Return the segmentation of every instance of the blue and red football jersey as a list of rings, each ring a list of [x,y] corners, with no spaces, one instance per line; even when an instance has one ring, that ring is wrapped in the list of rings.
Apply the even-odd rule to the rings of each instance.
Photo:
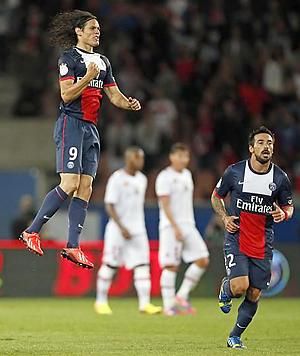
[[[112,73],[112,69],[109,60],[104,56],[98,53],[91,53],[75,47],[64,52],[60,57],[58,62],[59,70],[59,80],[61,81],[70,79],[74,80],[75,83],[82,79],[82,78],[86,73],[89,63],[94,62],[100,67],[100,73],[95,79],[91,80],[88,86],[77,99],[68,103],[61,101],[60,106],[61,113],[64,113],[74,118],[91,122],[95,124],[97,123],[102,100],[102,91],[103,87],[112,86],[116,85],[115,80]]]
[[[266,256],[271,254],[272,247],[274,236],[273,226],[274,222],[270,213],[274,209],[273,204],[275,201],[280,207],[293,205],[292,198],[291,185],[287,174],[276,165],[272,163],[269,168],[268,172],[260,174],[254,171],[251,167],[249,159],[232,165],[227,168],[223,176],[217,184],[215,192],[220,198],[224,199],[229,192],[230,200],[229,215],[239,216],[239,230],[234,234],[226,233],[225,240],[229,241],[233,238],[238,240],[239,248],[241,252],[250,257],[258,258],[262,259]]]

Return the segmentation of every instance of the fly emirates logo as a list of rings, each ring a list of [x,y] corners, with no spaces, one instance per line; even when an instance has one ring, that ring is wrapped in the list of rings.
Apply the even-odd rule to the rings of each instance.
[[[263,204],[265,198],[252,195],[251,195],[249,203],[239,198],[237,200],[237,204],[236,202],[237,208],[238,208],[244,211],[252,212],[255,213],[270,214],[273,209],[272,205]]]
[[[103,80],[98,79],[94,79],[90,81],[88,85],[89,87],[93,87],[101,89],[102,87],[103,89]],[[81,80],[84,77],[77,77],[77,81]]]

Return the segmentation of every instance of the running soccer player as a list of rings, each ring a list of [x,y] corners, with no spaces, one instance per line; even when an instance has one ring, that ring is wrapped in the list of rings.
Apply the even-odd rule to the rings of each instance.
[[[239,162],[228,167],[216,187],[211,198],[213,209],[222,218],[225,228],[224,254],[227,277],[223,278],[219,295],[219,307],[225,313],[231,312],[232,298],[238,298],[245,294],[245,298],[238,309],[237,321],[228,337],[227,346],[231,348],[245,348],[240,338],[256,313],[261,292],[269,286],[271,275],[272,247],[274,234],[273,229],[273,224],[282,222],[291,218],[294,210],[293,206],[290,182],[286,173],[277,166],[271,162],[273,153],[274,141],[274,135],[270,130],[263,126],[250,133],[249,140],[250,159]],[[227,212],[223,199],[230,193],[230,206]]]
[[[149,251],[149,244],[145,225],[144,208],[145,193],[147,185],[147,179],[145,175],[139,171],[144,167],[144,152],[138,147],[133,146],[128,148],[125,152],[125,166],[112,174],[108,181],[104,198],[106,210],[110,218],[105,230],[105,239],[102,265],[98,272],[97,287],[97,293],[95,309],[98,314],[105,315],[113,314],[108,302],[108,292],[111,285],[114,274],[120,266],[125,265],[127,269],[133,269],[134,273],[134,284],[137,292],[139,303],[139,310],[144,313],[149,314],[157,314],[161,312],[161,307],[157,307],[150,303],[150,294],[151,284],[150,280]]]
[[[207,247],[195,225],[193,206],[193,192],[194,186],[191,172],[187,169],[190,159],[190,155],[188,147],[181,143],[176,143],[171,148],[169,157],[171,164],[165,169],[160,172],[156,180],[156,193],[158,197],[160,213],[159,232],[159,261],[163,270],[161,276],[161,290],[165,315],[172,316],[183,313],[187,313],[194,314],[196,311],[189,302],[189,296],[190,292],[198,283],[209,263],[209,253]],[[178,268],[181,262],[181,257],[185,262],[190,264],[185,273],[183,281],[177,293],[175,293],[175,284]]]
[[[125,97],[119,90],[112,73],[111,65],[106,57],[93,51],[95,47],[99,46],[100,32],[99,24],[95,16],[88,12],[77,10],[71,12],[59,13],[53,20],[50,32],[50,39],[52,43],[66,49],[59,59],[59,78],[61,98],[60,113],[55,125],[54,138],[56,145],[56,166],[61,179],[60,184],[48,193],[32,224],[19,236],[30,251],[42,256],[43,252],[40,245],[40,238],[39,233],[43,225],[48,221],[70,196],[71,200],[69,207],[69,230],[67,247],[62,250],[61,256],[85,268],[93,268],[93,264],[86,257],[79,247],[79,237],[86,217],[88,204],[92,191],[92,183],[97,171],[100,151],[99,133],[96,126],[102,99],[102,90],[107,95],[111,103],[119,108],[136,111],[141,109],[139,101],[135,99]]]

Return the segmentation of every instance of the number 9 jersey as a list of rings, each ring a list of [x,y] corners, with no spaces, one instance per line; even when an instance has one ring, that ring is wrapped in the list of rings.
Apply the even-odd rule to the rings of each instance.
[[[54,131],[54,139],[56,146],[56,169],[58,173],[86,174],[95,178],[97,171],[100,153],[100,140],[98,131],[96,126],[98,119],[102,98],[102,89],[107,86],[112,86],[116,85],[112,72],[111,66],[107,58],[97,53],[90,53],[75,47],[64,52],[59,59],[58,65],[60,81],[71,80],[75,83],[81,80],[86,73],[89,63],[94,62],[100,69],[99,75],[91,81],[79,97],[72,101],[67,103],[61,101],[60,106],[60,115],[56,123]]]

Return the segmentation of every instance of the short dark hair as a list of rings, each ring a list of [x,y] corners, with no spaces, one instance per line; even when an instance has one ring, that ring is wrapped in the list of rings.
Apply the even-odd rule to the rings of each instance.
[[[253,130],[249,135],[248,140],[248,144],[251,146],[255,145],[254,144],[254,139],[257,134],[266,133],[264,134],[269,134],[273,139],[274,141],[275,137],[274,134],[271,130],[264,126],[260,126],[260,127]]]
[[[185,144],[181,142],[176,142],[178,143],[174,143],[171,147],[170,150],[170,154],[172,154],[178,151],[189,151],[189,147]]]
[[[141,147],[134,145],[127,147],[124,152],[124,154],[125,156],[131,153],[139,153],[141,150],[143,153],[143,149]]]
[[[75,28],[79,28],[83,29],[87,21],[98,18],[89,12],[80,10],[72,10],[74,11],[58,13],[52,20],[49,29],[49,40],[50,44],[64,48],[70,48],[76,45],[78,41],[77,36],[75,32]]]

